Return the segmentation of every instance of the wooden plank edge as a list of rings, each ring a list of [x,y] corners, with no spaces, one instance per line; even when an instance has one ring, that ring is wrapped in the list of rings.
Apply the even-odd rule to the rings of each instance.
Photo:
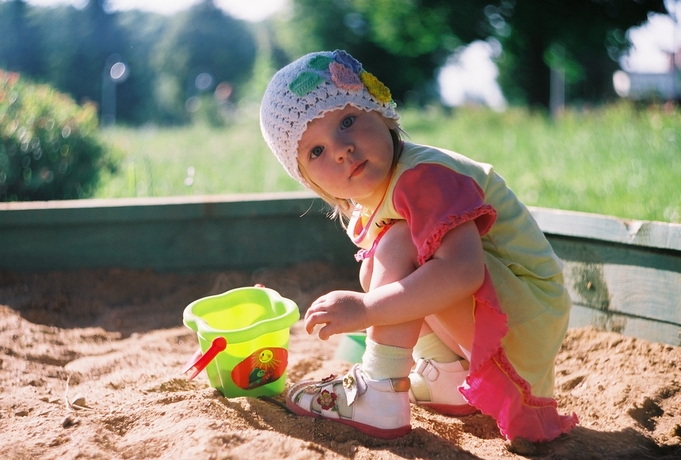
[[[535,207],[528,208],[544,233],[558,235],[598,240],[638,246],[681,251],[681,224],[647,221],[621,219],[613,216]]]
[[[568,328],[578,328],[592,326],[601,331],[616,332],[626,336],[635,337],[654,342],[664,343],[676,346],[681,346],[681,325],[638,317],[597,310],[575,303],[572,308]]]

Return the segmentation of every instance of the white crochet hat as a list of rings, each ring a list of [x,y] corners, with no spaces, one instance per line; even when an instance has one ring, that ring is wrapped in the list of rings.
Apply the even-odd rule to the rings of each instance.
[[[299,171],[297,160],[297,150],[298,144],[309,122],[333,110],[342,109],[349,104],[359,109],[369,111],[376,110],[388,119],[399,120],[389,89],[374,76],[363,69],[361,63],[344,51],[337,50],[333,52],[317,52],[306,55],[291,63],[277,72],[269,83],[262,101],[260,113],[261,132],[267,144],[290,175],[306,187],[310,187]]]

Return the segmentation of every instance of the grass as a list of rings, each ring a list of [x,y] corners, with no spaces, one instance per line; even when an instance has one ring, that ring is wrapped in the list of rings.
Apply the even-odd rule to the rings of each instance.
[[[257,118],[248,118],[220,129],[202,125],[171,128],[146,127],[137,129],[122,127],[110,128],[102,131],[102,137],[105,143],[113,147],[119,166],[115,174],[105,176],[95,197],[124,197],[163,196],[286,191],[303,189],[299,184],[288,176],[268,149],[261,136]]]
[[[424,111],[406,110],[402,112],[402,121],[411,141],[455,150],[475,160],[492,164],[524,203],[529,205],[610,215],[626,218],[672,222],[681,222],[681,110],[653,107],[640,110],[630,104],[623,103],[594,110],[570,110],[556,120],[520,109],[511,109],[501,114],[483,109],[465,108],[449,113],[436,109]],[[300,190],[301,186],[288,176],[268,149],[260,135],[256,108],[251,108],[239,122],[219,129],[199,125],[179,128],[114,128],[101,132],[105,142],[115,147],[120,166],[116,174],[105,177],[96,197],[168,196],[175,195],[266,192]]]

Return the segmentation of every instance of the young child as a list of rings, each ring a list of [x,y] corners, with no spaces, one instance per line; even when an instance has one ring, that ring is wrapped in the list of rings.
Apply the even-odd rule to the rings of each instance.
[[[334,215],[344,219],[349,237],[359,247],[360,281],[365,292],[334,291],[317,299],[305,313],[305,328],[311,334],[320,325],[318,335],[323,341],[336,334],[367,329],[367,347],[361,364],[355,365],[344,377],[296,383],[287,393],[287,404],[296,414],[327,418],[349,425],[371,436],[390,439],[410,432],[410,401],[447,415],[462,416],[480,411],[495,418],[501,431],[510,441],[518,436],[534,442],[550,440],[573,429],[578,417],[559,415],[553,395],[555,359],[565,335],[571,303],[563,284],[562,266],[535,221],[492,167],[443,149],[404,142],[390,91],[349,54],[339,51],[307,54],[277,72],[268,85],[261,107],[261,130],[268,145],[290,175],[334,207]]]

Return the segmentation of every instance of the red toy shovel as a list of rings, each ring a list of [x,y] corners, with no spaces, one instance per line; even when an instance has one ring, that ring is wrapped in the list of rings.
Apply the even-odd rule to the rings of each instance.
[[[184,365],[183,374],[186,374],[191,371],[193,372],[189,376],[190,381],[194,378],[216,357],[218,353],[226,349],[227,343],[226,339],[221,336],[217,336],[213,341],[208,350],[202,356],[201,349],[198,349],[189,361]]]

